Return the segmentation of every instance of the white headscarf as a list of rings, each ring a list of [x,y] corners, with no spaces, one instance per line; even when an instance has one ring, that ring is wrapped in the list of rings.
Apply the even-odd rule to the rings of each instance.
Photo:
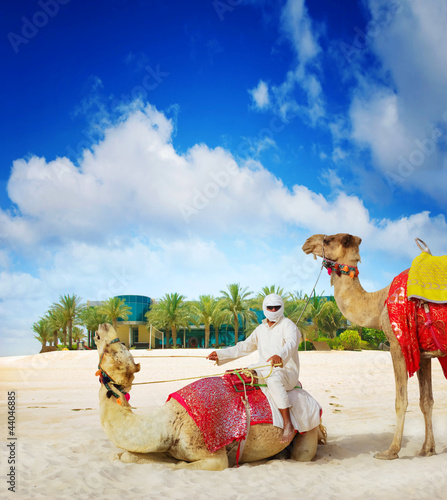
[[[272,293],[268,295],[264,298],[263,305],[263,312],[266,317],[269,321],[275,322],[279,321],[279,319],[283,317],[284,313],[284,302],[280,295]],[[271,311],[267,310],[267,306],[280,306],[280,309],[276,311]]]

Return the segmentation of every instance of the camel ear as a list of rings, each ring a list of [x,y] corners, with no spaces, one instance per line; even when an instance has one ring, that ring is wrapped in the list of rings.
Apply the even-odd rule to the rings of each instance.
[[[353,236],[349,234],[347,234],[342,237],[341,242],[342,246],[346,248],[347,248],[353,245],[352,244]]]
[[[135,373],[139,372],[141,367],[140,364],[141,363],[139,363],[135,365]]]
[[[345,234],[341,240],[341,243],[343,247],[347,248],[359,246],[362,240],[360,237],[354,236],[349,234]]]

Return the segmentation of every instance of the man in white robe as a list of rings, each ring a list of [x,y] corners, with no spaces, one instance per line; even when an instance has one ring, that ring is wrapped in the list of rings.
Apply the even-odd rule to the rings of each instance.
[[[280,442],[290,442],[296,433],[290,417],[290,409],[291,405],[287,391],[291,390],[298,384],[299,376],[299,367],[298,348],[301,337],[300,331],[292,321],[284,317],[284,301],[278,294],[271,294],[266,296],[263,302],[263,311],[266,318],[252,333],[246,340],[239,342],[235,346],[219,350],[219,352],[213,351],[207,358],[220,365],[247,355],[258,350],[258,365],[281,365],[274,367],[270,376],[264,380],[261,378],[267,376],[271,372],[271,367],[257,368],[256,371],[261,383],[265,382],[272,399],[280,411],[283,421],[283,434]]]

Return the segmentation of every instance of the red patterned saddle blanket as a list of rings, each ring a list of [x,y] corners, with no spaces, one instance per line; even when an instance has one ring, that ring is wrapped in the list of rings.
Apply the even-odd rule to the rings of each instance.
[[[224,376],[206,378],[196,381],[169,395],[168,402],[172,397],[179,402],[188,412],[202,433],[208,450],[213,452],[235,440],[240,442],[247,436],[247,415],[245,406],[242,398],[245,397],[245,392],[236,391],[232,382],[232,377]],[[250,425],[265,423],[273,424],[272,412],[267,399],[261,390],[250,390],[246,393],[250,409]]]
[[[407,296],[408,269],[396,277],[392,282],[386,302],[392,328],[402,350],[406,363],[409,376],[413,375],[419,368],[420,362],[420,351],[434,351],[438,349],[447,354],[447,334],[446,330],[447,320],[447,304],[428,303],[425,307],[420,300],[409,300]],[[447,356],[438,358],[447,379]]]

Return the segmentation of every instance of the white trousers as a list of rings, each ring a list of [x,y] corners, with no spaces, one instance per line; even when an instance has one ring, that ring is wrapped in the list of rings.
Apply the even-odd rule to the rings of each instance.
[[[291,408],[291,405],[287,392],[293,389],[298,384],[298,377],[296,372],[287,370],[282,368],[276,367],[268,378],[263,380],[267,385],[268,390],[271,397],[279,409]]]

